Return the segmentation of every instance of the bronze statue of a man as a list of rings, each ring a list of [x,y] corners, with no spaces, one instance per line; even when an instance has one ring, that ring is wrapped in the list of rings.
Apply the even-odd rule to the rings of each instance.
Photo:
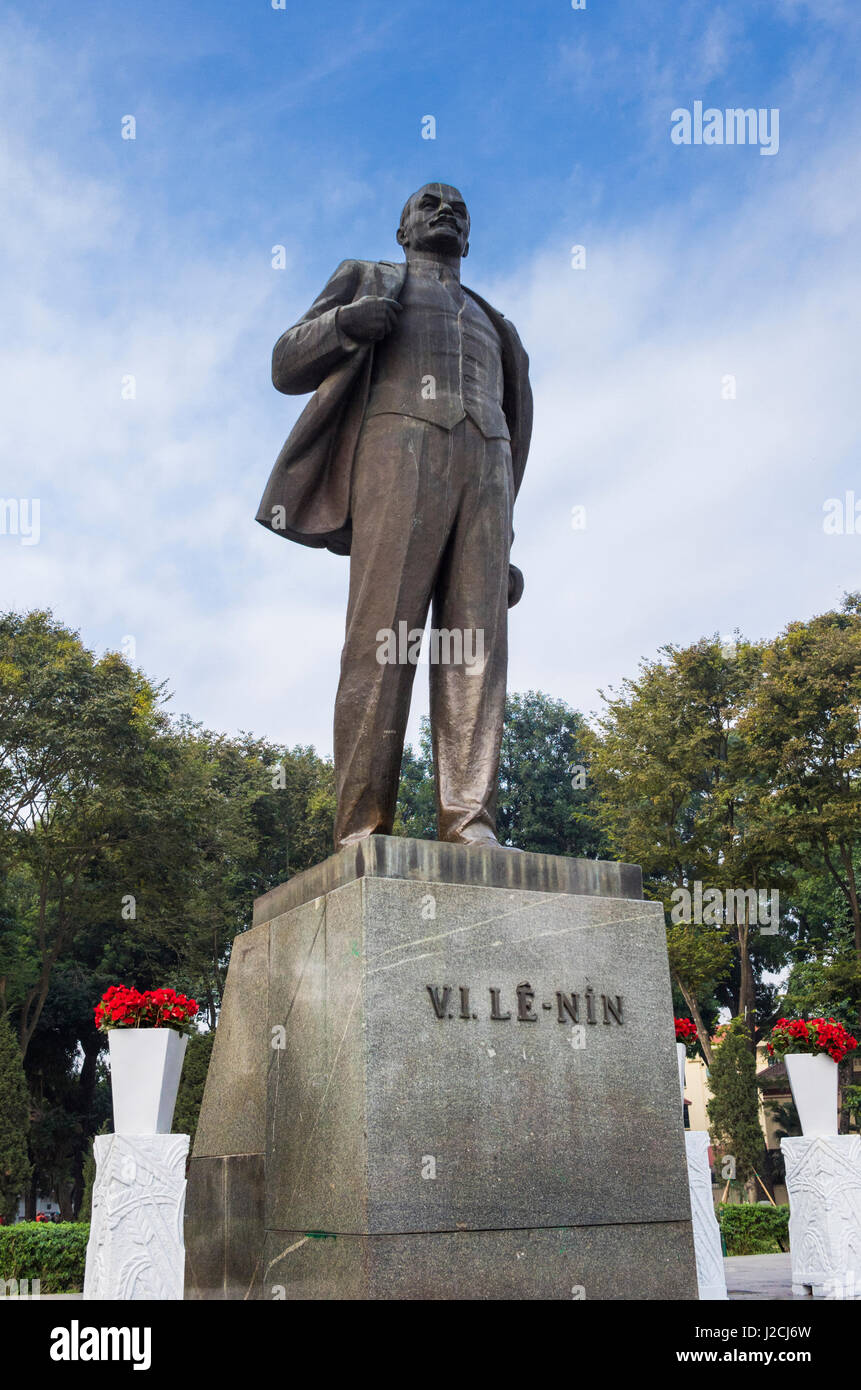
[[[261,524],[297,542],[351,556],[349,599],[335,716],[336,848],[392,829],[415,664],[396,637],[423,629],[432,604],[432,628],[444,639],[461,634],[456,648],[442,640],[431,653],[430,710],[440,839],[470,845],[496,845],[496,798],[507,672],[507,608],[519,599],[523,580],[509,562],[513,505],[524,471],[531,433],[532,405],[527,356],[513,326],[474,292],[460,286],[460,261],[467,254],[470,218],[458,189],[435,182],[413,194],[404,207],[396,238],[407,256],[404,263],[344,260],[307,313],[278,340],[273,353],[272,380],[284,394],[314,392],[276,461],[256,517]],[[453,650],[472,653],[473,661],[449,659]]]

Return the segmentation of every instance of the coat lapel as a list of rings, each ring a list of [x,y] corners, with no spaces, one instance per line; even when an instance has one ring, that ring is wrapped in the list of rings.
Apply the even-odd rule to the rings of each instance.
[[[368,345],[333,371],[305,407],[276,461],[257,514],[258,522],[279,534],[310,547],[326,547],[338,554],[349,554],[351,540],[350,499],[353,459],[364,416],[373,363],[373,345]],[[515,488],[520,487],[531,430],[531,394],[528,381],[528,360],[513,326],[475,292],[464,288],[493,321],[502,342],[505,387],[503,406],[510,429]],[[372,293],[399,300],[406,280],[406,262],[364,262],[355,299]]]

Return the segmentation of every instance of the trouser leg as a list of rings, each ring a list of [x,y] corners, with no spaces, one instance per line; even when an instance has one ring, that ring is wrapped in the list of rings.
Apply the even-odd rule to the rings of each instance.
[[[380,632],[423,628],[448,530],[448,489],[449,433],[436,426],[404,417],[380,415],[365,422],[355,456],[351,505],[353,521],[349,598],[340,680],[335,708],[334,751],[337,809],[335,833],[336,846],[376,833],[391,834],[415,664],[408,662],[379,662]]]
[[[495,835],[499,756],[504,718],[507,671],[507,599],[514,491],[509,443],[502,440],[487,440],[466,420],[453,433],[453,473],[460,472],[463,480],[460,504],[444,556],[434,594],[433,628],[460,635],[465,659],[459,664],[431,659],[430,704],[440,840],[480,842]],[[441,637],[439,656],[446,655]]]

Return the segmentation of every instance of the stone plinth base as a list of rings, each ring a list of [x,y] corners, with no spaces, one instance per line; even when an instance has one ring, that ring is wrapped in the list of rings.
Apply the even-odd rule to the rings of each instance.
[[[475,1301],[488,1299],[541,1300],[691,1299],[690,1268],[674,1257],[673,1242],[684,1252],[690,1239],[688,1222],[671,1225],[632,1224],[569,1228],[447,1232],[416,1234],[330,1236],[300,1232],[271,1232],[267,1235],[264,1265],[266,1298],[278,1300],[377,1299],[452,1300]]]
[[[190,1170],[187,1296],[193,1298],[696,1298],[696,1276],[663,913],[659,904],[642,902],[636,868],[374,836],[259,899],[252,930],[236,938]]]
[[[792,1285],[794,1293],[834,1299],[861,1299],[861,1135],[810,1138],[803,1137],[783,1138],[781,1148],[785,1158],[786,1182],[790,1206],[789,1231],[792,1266]]]
[[[709,1136],[707,1132],[687,1131],[685,1135],[699,1298],[703,1300],[728,1300],[720,1230],[714,1208],[711,1173],[708,1157]]]
[[[131,1136],[111,1134],[94,1138],[96,1171],[84,1287],[84,1299],[141,1300],[181,1300],[183,1296],[184,1260],[183,1225],[186,1186],[185,1173],[189,1135],[157,1135]]]

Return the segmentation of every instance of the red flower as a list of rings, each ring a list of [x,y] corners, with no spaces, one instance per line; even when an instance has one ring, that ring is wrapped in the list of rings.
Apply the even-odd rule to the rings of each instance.
[[[770,1055],[784,1056],[788,1053],[826,1054],[838,1063],[858,1046],[856,1039],[840,1024],[833,1019],[814,1018],[809,1020],[780,1018],[775,1024],[771,1034],[771,1039],[767,1045]]]
[[[188,1028],[198,1012],[197,1002],[168,988],[143,992],[120,985],[109,987],[94,1011],[94,1022],[101,1031],[107,1031],[112,1027],[156,1027],[163,1026]]]
[[[696,1027],[692,1020],[684,1018],[675,1018],[675,1022],[676,1042],[684,1044],[688,1049],[696,1043],[698,1036]]]

